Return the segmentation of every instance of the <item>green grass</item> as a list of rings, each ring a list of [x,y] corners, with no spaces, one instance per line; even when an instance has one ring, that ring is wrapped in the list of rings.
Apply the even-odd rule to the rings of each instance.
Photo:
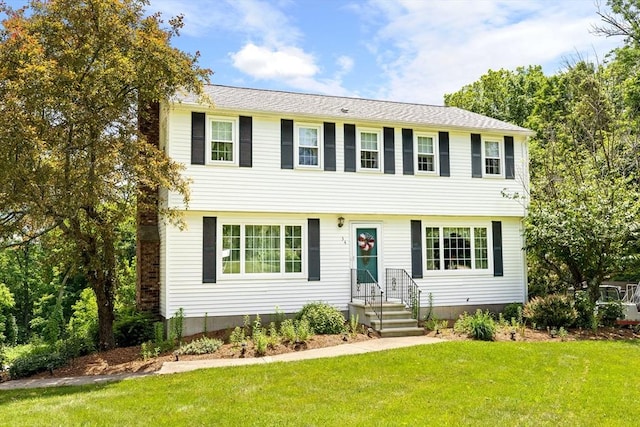
[[[102,385],[0,392],[1,425],[39,426],[52,425],[138,425],[305,426],[496,425],[519,426],[627,426],[637,424],[636,404],[640,399],[638,376],[640,369],[640,342],[602,341],[527,343],[465,341],[437,344],[348,357],[197,371],[169,376],[157,376]]]

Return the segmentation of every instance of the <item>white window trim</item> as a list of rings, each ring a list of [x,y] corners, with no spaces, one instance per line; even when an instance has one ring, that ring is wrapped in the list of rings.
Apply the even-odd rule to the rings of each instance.
[[[445,276],[458,275],[493,276],[493,245],[491,227],[491,223],[487,224],[477,223],[472,225],[464,224],[465,225],[457,224],[427,224],[423,223],[421,232],[422,234],[422,257],[423,275],[436,276],[442,275]],[[471,262],[473,267],[469,269],[444,269],[444,228],[469,228],[471,231]],[[437,270],[428,270],[426,259],[426,228],[439,228],[439,249],[440,255],[439,259],[441,268]],[[487,232],[487,269],[479,269],[475,268],[476,257],[475,252],[475,228],[485,228]]]
[[[357,157],[356,159],[357,171],[368,172],[383,172],[384,156],[383,142],[382,135],[382,129],[372,128],[356,128],[356,153]],[[378,168],[363,168],[361,165],[361,151],[362,153],[361,134],[364,133],[373,133],[377,135],[378,149]]]
[[[482,139],[482,169],[483,177],[492,178],[504,178],[505,174],[505,163],[504,142],[499,138],[495,138],[490,137]],[[499,148],[500,174],[490,174],[486,172],[486,142],[497,142]]]
[[[207,123],[206,132],[206,152],[207,164],[224,165],[235,166],[239,164],[239,131],[238,118],[219,116],[206,116]],[[232,151],[233,161],[215,160],[211,158],[212,138],[212,121],[221,122],[228,122],[232,123],[232,142],[233,146]]]
[[[323,168],[323,158],[322,154],[323,148],[323,126],[319,124],[309,123],[297,123],[297,121],[294,125],[294,142],[295,150],[294,155],[296,168],[305,169],[318,170]],[[299,140],[299,128],[310,128],[317,129],[318,133],[318,143],[317,147],[318,151],[318,165],[301,165],[299,162],[299,147],[300,149]]]
[[[306,221],[249,221],[240,222],[231,220],[227,221],[219,221],[217,232],[217,248],[219,248],[216,255],[217,259],[217,266],[219,281],[242,281],[260,279],[306,279],[308,276],[308,233]],[[281,271],[277,273],[248,273],[244,272],[245,266],[245,226],[260,226],[262,225],[267,226],[276,225],[281,227],[281,235],[280,250],[282,255],[280,262]],[[223,225],[235,225],[240,226],[240,273],[224,273],[223,268]],[[300,226],[302,235],[302,259],[301,272],[290,273],[286,273],[285,260],[284,255],[285,251],[284,226]]]
[[[414,157],[415,173],[419,175],[426,175],[435,176],[439,175],[439,142],[437,133],[425,132],[414,132]],[[434,171],[419,171],[418,159],[419,155],[418,150],[418,137],[430,137],[433,139],[434,147]]]

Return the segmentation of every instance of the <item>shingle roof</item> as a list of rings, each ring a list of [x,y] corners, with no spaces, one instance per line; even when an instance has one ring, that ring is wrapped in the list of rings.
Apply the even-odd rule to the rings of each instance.
[[[205,85],[204,91],[213,102],[216,109],[227,110],[236,110],[257,113],[287,114],[301,116],[318,117],[343,121],[369,121],[419,125],[427,127],[441,127],[487,131],[498,131],[521,134],[533,134],[530,130],[502,121],[458,108],[348,97],[331,96],[215,85]],[[176,96],[176,102],[191,104],[198,104],[198,98],[192,94]]]

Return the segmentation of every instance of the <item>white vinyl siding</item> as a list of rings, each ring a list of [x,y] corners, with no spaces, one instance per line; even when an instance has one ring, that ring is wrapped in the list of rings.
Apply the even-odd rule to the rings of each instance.
[[[347,213],[391,215],[411,215],[417,212],[426,215],[523,217],[526,208],[521,201],[503,197],[501,192],[527,194],[522,181],[528,177],[527,160],[524,139],[515,139],[514,147],[516,180],[493,179],[479,180],[470,178],[471,153],[469,147],[469,132],[449,131],[450,177],[435,177],[425,185],[425,181],[413,175],[372,173],[344,173],[344,146],[343,123],[336,122],[336,171],[318,170],[318,173],[305,173],[299,169],[285,170],[280,169],[280,118],[253,116],[253,164],[251,168],[198,167],[190,164],[190,146],[191,114],[189,110],[175,109],[169,119],[169,156],[185,165],[184,176],[192,180],[189,210],[249,212],[256,211],[268,213],[311,212],[339,215]],[[398,173],[403,163],[401,126],[395,126],[395,164]],[[184,208],[182,197],[171,191],[167,206],[180,209]],[[426,129],[415,131],[428,133]]]
[[[483,221],[483,218],[392,216],[362,216],[346,215],[346,225],[339,229],[335,215],[311,215],[320,219],[321,281],[309,281],[303,276],[253,279],[249,276],[229,277],[220,274],[215,284],[202,284],[202,216],[216,216],[218,224],[243,223],[286,223],[305,222],[307,215],[250,213],[186,212],[184,217],[187,227],[183,232],[172,225],[167,226],[165,235],[167,248],[164,268],[163,293],[166,297],[165,316],[171,317],[179,308],[184,308],[186,317],[207,316],[227,316],[274,312],[276,307],[285,312],[296,312],[308,301],[325,301],[345,311],[350,300],[350,273],[354,241],[349,224],[380,224],[379,253],[382,268],[402,268],[411,273],[411,260],[407,254],[411,244],[410,219],[420,219],[424,227],[446,224],[452,227],[473,227]],[[482,304],[498,304],[525,300],[525,282],[520,221],[514,218],[499,218],[502,222],[502,231],[504,262],[504,277],[494,277],[491,271],[461,270],[443,271],[416,281],[423,290],[422,305],[426,307],[429,293],[433,295],[434,306],[460,306]],[[380,284],[384,287],[384,273]]]

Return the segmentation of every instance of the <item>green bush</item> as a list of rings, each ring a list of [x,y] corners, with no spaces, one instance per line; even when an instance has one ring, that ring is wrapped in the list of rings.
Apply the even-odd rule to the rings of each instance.
[[[511,322],[511,319],[514,319],[519,322],[521,321],[523,304],[515,302],[506,305],[502,311],[502,315],[506,322]]]
[[[568,328],[574,325],[578,316],[570,297],[559,294],[552,294],[542,297],[535,297],[526,304],[524,310],[524,315],[530,322],[535,324],[540,327],[553,327],[557,328],[561,327]]]
[[[617,320],[624,317],[624,312],[622,304],[619,302],[610,302],[610,303],[599,305],[597,311],[598,319],[600,324],[604,326],[614,326]]]
[[[119,314],[114,324],[114,334],[117,347],[126,347],[139,345],[154,338],[154,325],[155,319],[152,314],[147,312],[132,311]]]
[[[69,336],[76,337],[86,342],[91,343],[90,346],[93,347],[98,343],[98,310],[94,290],[87,288],[82,291],[78,300],[72,306],[73,313],[68,323],[67,329]]]
[[[307,320],[312,330],[317,334],[338,334],[345,331],[345,317],[340,311],[328,304],[323,302],[313,302],[305,305],[296,315],[296,319],[301,320]]]
[[[186,344],[181,345],[177,352],[181,355],[191,355],[210,354],[216,352],[224,343],[220,340],[206,337],[203,337]]]
[[[461,315],[454,325],[454,331],[457,333],[464,333],[477,340],[490,341],[494,340],[496,329],[495,321],[492,316],[488,311],[484,312],[482,310],[478,309],[474,315],[470,315],[466,312]]]
[[[65,365],[67,361],[64,355],[48,346],[34,348],[33,350],[18,357],[12,362],[9,368],[9,374],[12,379],[24,378],[35,374],[60,367]]]
[[[595,303],[592,302],[587,292],[579,291],[574,295],[574,307],[576,311],[577,318],[576,316],[575,327],[588,328],[594,327],[595,315]]]

